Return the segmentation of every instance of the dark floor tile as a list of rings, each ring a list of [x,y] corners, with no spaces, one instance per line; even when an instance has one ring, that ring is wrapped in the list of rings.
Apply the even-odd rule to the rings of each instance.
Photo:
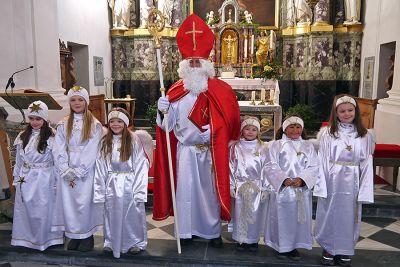
[[[391,224],[396,221],[396,219],[388,218],[363,218],[362,221],[367,223],[370,224],[380,227],[384,228],[385,227]]]
[[[171,235],[174,236],[174,224],[171,224],[164,226],[158,228],[164,231],[165,232],[166,232]]]
[[[157,228],[157,227],[148,222],[147,223],[147,229],[148,231],[153,229]]]
[[[384,229],[380,231],[368,237],[368,238],[396,248],[399,248],[400,250],[400,234],[387,230]],[[400,260],[400,253],[399,255],[399,262]]]

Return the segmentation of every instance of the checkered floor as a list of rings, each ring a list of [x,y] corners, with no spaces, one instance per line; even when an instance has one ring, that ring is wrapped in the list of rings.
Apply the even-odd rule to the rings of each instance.
[[[385,218],[364,218],[362,221],[360,237],[356,247],[357,249],[374,250],[393,251],[400,252],[400,220]],[[148,238],[152,239],[173,240],[174,231],[173,216],[163,221],[153,221],[151,211],[148,211],[147,219],[148,225]],[[376,185],[375,190],[375,196],[395,196],[400,197],[400,192],[392,192],[388,190],[390,187],[383,185]],[[234,242],[231,237],[231,233],[228,232],[227,223],[222,223],[222,237],[225,243],[230,243]],[[0,231],[11,231],[13,225],[9,222],[4,223],[0,223]],[[95,235],[102,236],[101,231]],[[318,247],[318,244],[314,242],[314,247]],[[262,240],[259,244],[264,244]]]

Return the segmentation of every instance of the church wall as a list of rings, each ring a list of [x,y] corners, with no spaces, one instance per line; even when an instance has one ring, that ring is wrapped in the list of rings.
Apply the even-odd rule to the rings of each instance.
[[[63,91],[61,85],[59,59],[58,31],[57,26],[57,2],[50,0],[6,0],[1,2],[0,15],[0,23],[2,27],[0,38],[1,47],[0,54],[2,61],[8,63],[0,65],[0,88],[5,88],[7,81],[11,74],[17,70],[33,65],[34,68],[14,75],[15,86],[15,90],[28,88],[48,92],[62,104],[66,97],[61,97]],[[13,108],[1,98],[0,105],[5,108],[9,114],[8,120],[21,121],[21,117],[18,111]],[[55,117],[51,115],[58,112],[51,112],[50,117],[53,122],[61,116]]]
[[[376,132],[378,143],[391,143],[400,144],[400,123],[400,77],[399,73],[400,67],[400,20],[399,16],[400,12],[400,1],[396,0],[383,0],[379,1],[369,0],[365,0],[364,10],[365,18],[365,22],[362,53],[362,63],[368,57],[375,56],[373,91],[372,98],[376,98],[378,91],[386,89],[378,87],[378,77],[381,72],[389,72],[385,67],[378,65],[384,59],[380,59],[381,51],[381,45],[391,42],[396,42],[396,56],[392,88],[388,93],[389,97],[380,99],[375,114],[375,123],[374,127]],[[387,180],[391,183],[391,179],[392,172],[385,169],[379,173]],[[364,63],[362,65],[361,73],[364,73]],[[360,91],[363,91],[363,87],[360,85]],[[362,79],[361,85],[364,83]],[[398,183],[397,188],[400,188]]]
[[[83,80],[83,86],[88,86],[91,95],[96,94],[105,93],[105,86],[95,86],[94,81],[93,60],[93,56],[103,57],[104,77],[111,77],[112,66],[111,59],[111,47],[110,32],[109,9],[107,0],[58,0],[58,18],[59,38],[67,44],[70,42],[76,45],[87,46],[89,62],[82,65],[88,66],[88,70],[81,70],[77,75],[78,83]],[[73,46],[72,51],[75,51]]]

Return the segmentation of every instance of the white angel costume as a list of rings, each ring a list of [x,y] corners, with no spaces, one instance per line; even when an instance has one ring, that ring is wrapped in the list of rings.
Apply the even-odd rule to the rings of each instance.
[[[230,151],[230,184],[231,192],[235,192],[234,203],[234,209],[231,223],[233,228],[232,237],[236,242],[250,244],[258,243],[260,238],[264,231],[265,220],[267,209],[267,204],[266,199],[268,195],[268,184],[265,173],[264,168],[266,164],[267,144],[257,140],[248,141],[243,139],[232,145]]]
[[[94,203],[105,203],[104,246],[110,248],[113,252],[114,257],[119,258],[121,253],[127,253],[132,247],[136,247],[141,250],[145,250],[147,245],[147,231],[145,207],[144,203],[147,202],[147,191],[148,179],[149,161],[139,138],[136,134],[132,133],[132,138],[133,150],[131,157],[126,161],[120,162],[121,135],[114,135],[112,142],[112,153],[111,157],[99,153],[96,161],[96,165],[94,189]]]
[[[318,157],[313,146],[310,142],[304,140],[300,137],[295,140],[288,138],[284,133],[281,139],[273,142],[269,147],[267,158],[266,174],[269,182],[273,188],[273,192],[270,193],[267,217],[264,236],[266,244],[280,253],[289,252],[297,248],[312,249],[312,189],[317,178],[318,174]],[[284,186],[283,181],[288,178],[293,179],[297,177],[301,178],[306,185],[300,187]]]
[[[337,138],[331,135],[326,131],[321,138],[319,149],[319,156],[321,165],[319,177],[315,186],[314,195],[319,197],[318,201],[315,228],[315,238],[322,248],[332,255],[354,255],[354,248],[359,238],[361,221],[361,207],[363,203],[373,203],[374,199],[373,194],[373,171],[372,156],[374,144],[372,135],[369,131],[364,137],[357,137],[357,130],[353,124],[339,123],[338,128]]]
[[[97,231],[102,229],[103,221],[103,205],[93,202],[93,187],[95,167],[99,143],[102,136],[103,129],[101,123],[95,119],[92,128],[92,137],[85,142],[81,142],[81,133],[83,125],[83,115],[73,113],[73,123],[72,134],[69,142],[66,138],[66,128],[67,120],[63,120],[58,124],[55,142],[54,156],[57,169],[61,177],[57,185],[57,196],[56,200],[57,212],[53,219],[52,230],[65,230],[65,235],[72,239],[85,239],[91,236]],[[63,177],[69,176],[71,172],[77,179],[68,179]]]
[[[12,235],[11,245],[18,246],[22,246],[34,249],[43,250],[52,245],[63,244],[63,233],[59,231],[55,232],[51,232],[51,219],[54,208],[56,176],[52,151],[54,147],[54,137],[49,137],[44,153],[39,153],[37,147],[40,136],[40,130],[33,130],[29,141],[24,150],[20,135],[15,139],[16,153],[16,164],[13,172],[14,180],[13,184],[16,188]]]

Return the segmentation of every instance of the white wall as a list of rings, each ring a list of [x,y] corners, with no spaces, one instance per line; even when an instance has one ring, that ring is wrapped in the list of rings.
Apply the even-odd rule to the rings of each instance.
[[[385,67],[379,66],[380,56],[380,49],[381,45],[391,42],[396,42],[396,53],[395,66],[392,89],[388,93],[389,97],[380,100],[375,114],[375,123],[374,127],[376,131],[378,143],[389,143],[400,144],[400,60],[400,1],[396,0],[364,0],[364,28],[362,52],[362,63],[366,57],[375,56],[374,79],[373,98],[376,98],[378,90],[383,90],[378,87],[379,68],[382,67],[382,71],[386,71]],[[391,172],[383,171],[384,179],[391,181]],[[364,63],[361,66],[361,73],[363,73]],[[363,81],[361,80],[360,90],[362,90]]]
[[[8,78],[17,70],[33,65],[33,69],[16,74],[14,78],[16,85],[15,90],[30,88],[50,93],[57,102],[65,108],[61,111],[50,111],[50,121],[55,122],[67,113],[69,109],[66,98],[63,94],[64,90],[61,86],[59,50],[58,39],[88,46],[88,60],[86,69],[77,74],[85,80],[91,94],[104,93],[104,86],[94,86],[93,62],[93,56],[104,57],[104,77],[111,77],[111,43],[109,35],[110,26],[107,0],[1,0],[0,5],[0,92],[5,88]],[[0,106],[4,106],[9,114],[8,120],[21,121],[20,113],[0,98]]]
[[[89,70],[86,72],[80,68],[80,73],[77,73],[78,79],[89,83],[90,94],[105,93],[105,86],[94,86],[93,60],[93,56],[103,57],[104,77],[111,77],[112,67],[110,29],[108,1],[106,0],[57,0],[58,4],[58,18],[59,38],[67,44],[69,42],[88,46],[88,61]],[[82,54],[80,50],[78,53]],[[89,75],[87,79],[85,77]]]

